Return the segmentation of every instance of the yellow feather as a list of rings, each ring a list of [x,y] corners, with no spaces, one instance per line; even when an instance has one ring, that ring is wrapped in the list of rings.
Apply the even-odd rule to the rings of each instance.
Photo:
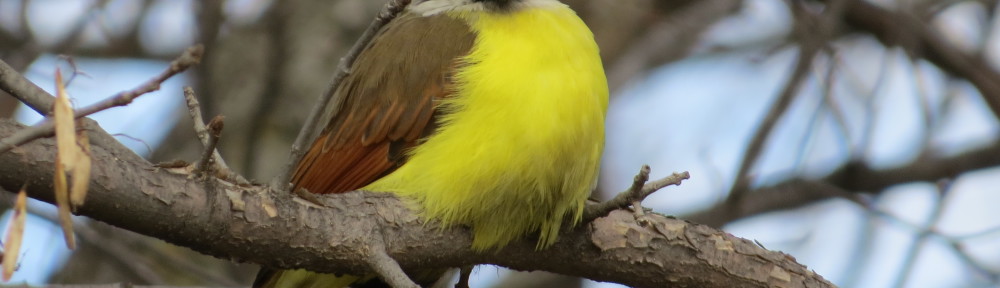
[[[475,11],[448,12],[449,16],[466,20],[477,34],[475,45],[454,77],[457,83],[454,96],[441,103],[444,114],[437,132],[410,152],[410,158],[399,169],[367,186],[363,190],[392,192],[412,200],[416,209],[429,219],[437,219],[445,226],[460,224],[472,226],[474,233],[473,248],[481,250],[505,245],[513,240],[535,233],[539,236],[538,249],[553,244],[564,220],[579,221],[585,201],[595,185],[604,138],[604,121],[608,98],[608,89],[597,47],[589,30],[573,11],[562,4],[527,7],[506,13]]]

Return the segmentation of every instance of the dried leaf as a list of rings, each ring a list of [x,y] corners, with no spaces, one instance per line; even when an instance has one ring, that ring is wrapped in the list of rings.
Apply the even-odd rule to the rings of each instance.
[[[54,179],[55,197],[59,212],[60,223],[63,230],[68,249],[75,249],[75,240],[72,227],[71,206],[66,175],[66,171],[72,171],[74,165],[78,159],[77,153],[79,149],[76,143],[76,136],[73,110],[65,91],[60,72],[56,70],[56,100],[53,107],[53,111],[57,148],[56,163]]]
[[[73,171],[74,165],[77,159],[77,153],[79,150],[76,143],[76,138],[75,123],[73,109],[62,82],[62,78],[60,73],[57,69],[56,74],[56,98],[52,112],[54,119],[56,140],[57,144],[57,152],[61,159],[59,163],[63,164],[66,171]]]
[[[26,187],[22,187],[17,197],[14,208],[14,213],[11,224],[8,229],[5,241],[4,253],[2,261],[3,272],[2,276],[4,281],[9,281],[13,273],[17,267],[18,258],[20,253],[20,247],[22,242],[26,218]]]
[[[55,198],[61,226],[63,230],[66,243],[69,249],[75,249],[75,240],[73,232],[71,215],[66,175],[62,165],[58,162],[59,155],[57,155],[57,159],[55,175],[55,187],[56,193]]]
[[[89,138],[86,131],[82,130],[77,133],[78,145],[76,145],[79,149],[74,169],[71,171],[73,183],[70,193],[70,198],[73,209],[83,205],[85,200],[90,178],[91,168],[91,162]]]

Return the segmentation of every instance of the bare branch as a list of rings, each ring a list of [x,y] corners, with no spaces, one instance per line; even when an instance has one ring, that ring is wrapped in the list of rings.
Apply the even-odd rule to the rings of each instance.
[[[932,182],[940,179],[957,177],[961,173],[983,169],[1000,165],[1000,143],[993,144],[952,156],[943,157],[939,156],[935,157],[929,156],[917,159],[906,165],[890,169],[878,170],[873,169],[862,162],[850,162],[828,175],[820,179],[793,179],[766,187],[757,188],[748,193],[754,197],[747,197],[737,204],[736,210],[723,203],[684,218],[706,225],[717,227],[734,220],[759,214],[802,206],[833,198],[842,198],[859,202],[861,193],[878,193],[891,186],[911,182]]]
[[[149,80],[140,86],[132,90],[121,92],[89,106],[78,109],[76,116],[77,118],[84,117],[97,112],[105,110],[109,108],[128,105],[136,98],[147,93],[159,90],[162,83],[175,75],[187,70],[189,68],[200,63],[205,48],[201,44],[188,47],[183,54],[173,61],[167,69],[157,76]]]
[[[114,107],[127,105],[136,98],[149,92],[159,90],[161,84],[171,77],[199,63],[203,50],[203,46],[195,45],[187,49],[184,54],[174,60],[164,72],[135,89],[118,93],[97,103],[75,110],[74,117],[79,118]],[[46,114],[54,98],[33,84],[0,60],[0,88],[14,96],[42,114]],[[13,135],[0,139],[0,153],[3,153],[15,147],[36,139],[52,135],[54,128],[52,121],[47,118],[44,122],[27,129],[24,129]]]
[[[212,141],[208,129],[205,125],[201,111],[201,107],[195,95],[194,90],[190,87],[184,87],[184,94],[190,117],[192,118],[194,129],[203,147],[211,146]],[[224,180],[231,181],[243,185],[249,185],[249,182],[241,175],[237,174],[231,170],[219,153],[217,149],[212,149],[211,160],[213,164],[215,172],[215,176]]]
[[[40,114],[46,115],[51,108],[54,98],[42,89],[22,76],[17,70],[0,59],[0,89],[6,92]]]
[[[221,134],[224,124],[224,116],[219,115],[213,118],[207,126],[208,144],[204,147],[201,159],[198,163],[195,170],[198,173],[214,170],[213,159]]]
[[[843,20],[847,25],[871,34],[887,46],[895,45],[904,48],[909,55],[926,59],[947,72],[967,80],[977,88],[996,118],[1000,118],[1000,73],[990,67],[990,61],[983,59],[981,55],[969,55],[946,41],[926,23],[916,16],[902,12],[889,11],[867,1],[855,0],[839,0],[849,3],[843,16]]]
[[[542,270],[641,287],[687,286],[702,287],[761,287],[779,284],[786,287],[834,287],[783,253],[764,250],[751,242],[705,226],[650,214],[651,225],[644,227],[637,224],[632,213],[621,211],[561,234],[558,242],[548,249],[536,251],[536,239],[523,239],[496,251],[477,252],[471,249],[471,232],[463,228],[442,229],[422,223],[419,217],[408,210],[406,204],[390,194],[359,192],[320,196],[326,207],[301,204],[290,196],[262,192],[267,187],[239,187],[220,180],[207,182],[155,167],[141,158],[125,156],[128,148],[93,145],[92,151],[95,167],[87,204],[77,211],[82,215],[221,258],[252,262],[280,269],[305,268],[318,272],[371,273],[366,250],[374,237],[384,242],[387,254],[405,269],[433,267],[457,267],[474,264],[490,263],[521,270]],[[44,201],[52,202],[51,170],[46,169],[53,160],[54,145],[52,139],[40,139],[0,156],[0,186],[7,191],[17,189],[28,179],[28,196]],[[10,135],[24,126],[0,118],[0,136]]]
[[[690,175],[688,172],[676,173],[658,180],[647,183],[650,172],[650,167],[644,164],[639,173],[635,177],[632,185],[628,190],[621,192],[612,199],[608,201],[598,204],[590,205],[585,208],[583,222],[586,223],[607,215],[613,211],[619,209],[624,209],[631,205],[635,206],[637,216],[642,216],[641,212],[643,208],[637,204],[653,193],[667,186],[674,185],[680,185],[683,180],[689,179]]]
[[[800,7],[801,3],[792,1],[789,5],[796,18],[800,47],[798,57],[789,79],[782,91],[765,116],[745,152],[735,179],[729,191],[727,202],[730,206],[729,212],[735,209],[737,203],[741,202],[751,185],[750,171],[756,164],[771,133],[778,122],[788,109],[798,93],[799,88],[809,74],[814,59],[823,47],[827,46],[828,37],[832,34],[837,24],[836,20],[843,11],[844,1],[831,1],[830,7],[825,13],[824,17],[816,17],[802,7]]]

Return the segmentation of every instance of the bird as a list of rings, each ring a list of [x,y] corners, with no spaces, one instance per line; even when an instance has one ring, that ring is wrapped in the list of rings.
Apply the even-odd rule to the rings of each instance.
[[[335,91],[336,99],[325,114],[326,125],[297,166],[291,179],[293,189],[304,189],[312,193],[343,193],[358,190],[392,193],[410,204],[418,215],[446,227],[461,225],[472,228],[472,249],[479,251],[497,250],[518,239],[537,236],[536,249],[544,249],[555,243],[560,229],[580,222],[586,200],[596,185],[604,142],[604,123],[608,102],[608,87],[597,45],[592,32],[571,8],[557,0],[427,0],[414,2],[378,31],[368,46],[360,53],[349,74]],[[253,287],[384,287],[374,275],[335,275],[296,270],[279,271],[263,268]],[[442,272],[437,270],[410,276],[421,286],[431,285]]]

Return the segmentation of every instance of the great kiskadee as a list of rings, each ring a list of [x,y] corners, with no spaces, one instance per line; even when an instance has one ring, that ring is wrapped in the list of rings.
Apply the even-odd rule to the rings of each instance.
[[[537,234],[539,250],[554,243],[563,223],[576,224],[581,218],[584,204],[596,182],[604,138],[604,122],[608,99],[608,87],[593,35],[577,15],[559,0],[424,0],[411,5],[383,28],[357,59],[350,74],[336,90],[341,103],[334,103],[327,125],[294,172],[293,189],[305,189],[314,193],[341,193],[359,189],[394,193],[412,204],[417,213],[444,226],[468,225],[474,233],[472,249],[484,250],[501,247],[518,238]],[[373,276],[326,276],[302,271],[261,271],[254,287],[370,287],[358,282],[373,280]],[[410,275],[422,285],[429,285],[440,273]]]

